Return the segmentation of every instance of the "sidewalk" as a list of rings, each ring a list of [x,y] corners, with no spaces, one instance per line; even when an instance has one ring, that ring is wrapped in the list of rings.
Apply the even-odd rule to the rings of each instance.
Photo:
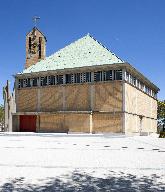
[[[5,133],[0,135],[0,181],[1,191],[69,191],[88,191],[92,192],[97,191],[153,191],[161,191],[165,190],[165,139],[161,139],[156,136],[139,136],[129,137],[122,135],[113,135],[67,134],[54,134],[48,133],[44,134],[28,133]]]

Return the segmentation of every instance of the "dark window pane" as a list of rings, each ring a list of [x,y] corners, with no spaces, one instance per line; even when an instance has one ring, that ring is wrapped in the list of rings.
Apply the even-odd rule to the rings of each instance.
[[[39,37],[39,47],[38,45],[39,53],[39,60],[41,57],[41,47],[42,41],[42,37]]]
[[[44,77],[43,81],[43,85],[46,86],[47,84],[47,77],[48,76]]]
[[[48,77],[48,84],[51,85],[55,85],[55,76],[52,75]]]
[[[57,84],[63,84],[63,75],[57,75]]]
[[[46,86],[47,84],[47,76],[45,77],[41,77],[41,86]]]
[[[32,81],[32,86],[37,86],[37,78],[33,78]]]
[[[80,73],[76,73],[78,74],[75,74],[75,83],[80,83]]]
[[[114,70],[114,80],[122,80],[122,70]]]
[[[30,81],[30,77],[29,79],[28,77],[26,87],[31,87]]]
[[[21,86],[23,89],[23,79],[21,79]]]
[[[19,79],[19,83],[18,87],[21,88],[23,88],[23,79]]]
[[[102,81],[102,71],[97,71],[99,72],[94,72],[94,81]]]
[[[104,81],[107,81],[112,80],[112,70],[108,70],[110,71],[104,71]]]
[[[31,37],[29,37],[29,51],[31,54]]]
[[[18,88],[21,88],[21,81],[22,80],[18,79]]]
[[[30,80],[30,78],[25,79],[23,81],[24,87],[31,87]]]
[[[71,83],[72,83],[72,74],[66,74],[66,84]]]
[[[133,84],[135,87],[136,83],[136,79],[137,78],[133,77]]]
[[[91,72],[86,72],[85,75],[86,78],[85,79],[86,82],[91,82]]]

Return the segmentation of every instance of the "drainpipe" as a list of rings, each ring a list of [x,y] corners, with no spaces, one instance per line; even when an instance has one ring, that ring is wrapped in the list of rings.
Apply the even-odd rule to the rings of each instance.
[[[139,133],[141,136],[142,128],[142,124],[143,116],[141,115],[139,115],[140,121],[140,126]]]
[[[93,130],[93,123],[92,114],[92,110],[90,113],[90,134],[92,134]]]

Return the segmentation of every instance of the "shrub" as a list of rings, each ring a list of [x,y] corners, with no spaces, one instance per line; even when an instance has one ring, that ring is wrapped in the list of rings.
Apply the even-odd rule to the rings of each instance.
[[[159,138],[165,138],[165,132],[160,132]]]

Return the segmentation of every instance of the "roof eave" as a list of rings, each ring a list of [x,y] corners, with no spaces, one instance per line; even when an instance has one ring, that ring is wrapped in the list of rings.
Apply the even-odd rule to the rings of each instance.
[[[52,70],[43,71],[27,73],[19,73],[13,76],[16,78],[19,77],[32,77],[39,75],[39,74],[42,75],[51,74],[49,75],[56,73],[69,73],[77,71],[83,72],[87,70],[89,71],[93,71],[94,69],[99,70],[105,69],[104,70],[111,68],[113,69],[117,68],[121,68],[122,69],[124,68],[132,73],[132,75],[134,75],[140,79],[138,80],[141,80],[145,82],[148,86],[153,88],[156,92],[160,91],[160,89],[153,83],[141,73],[130,64],[127,62],[125,62],[123,63],[105,64],[101,65],[85,66],[81,67],[69,68],[60,69]]]
[[[139,77],[155,90],[157,92],[161,90],[153,83],[141,73],[129,63],[127,62],[125,62],[126,69],[131,70],[129,71],[133,72],[133,74],[137,75]]]
[[[81,67],[69,68],[59,69],[53,70],[41,71],[37,72],[23,73],[18,73],[14,75],[15,77],[30,76],[41,74],[54,73],[54,72],[57,73],[70,72],[79,71],[77,70],[82,71],[91,70],[91,71],[95,69],[97,70],[112,68],[114,69],[120,67],[120,68],[124,68],[124,64],[123,66],[124,63],[115,63],[113,64],[107,64],[99,65],[85,66]]]

